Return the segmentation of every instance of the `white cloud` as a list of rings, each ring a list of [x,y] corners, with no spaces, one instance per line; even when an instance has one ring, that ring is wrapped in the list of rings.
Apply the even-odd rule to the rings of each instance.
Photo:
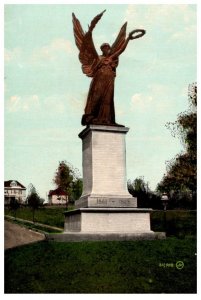
[[[40,63],[44,61],[55,61],[62,52],[68,54],[72,53],[72,46],[71,42],[62,38],[61,38],[53,40],[49,45],[42,46],[44,47],[34,49],[32,54],[31,57],[31,61],[36,63],[38,62]]]
[[[80,97],[80,99],[76,99],[71,96],[67,94],[58,95],[54,95],[43,97],[42,97],[35,94],[31,95],[22,96],[18,95],[14,95],[10,96],[10,98],[6,100],[5,107],[7,111],[11,113],[20,112],[25,112],[23,113],[30,112],[35,113],[43,112],[51,114],[63,114],[70,110],[71,110],[71,113],[82,112],[84,108],[84,104]]]
[[[71,107],[75,112],[79,112],[79,113],[84,111],[84,108],[86,104],[87,97],[87,93],[80,93],[82,94],[75,96],[77,97],[68,97],[68,100],[69,104]]]
[[[131,99],[131,109],[132,111],[137,109],[139,110],[143,110],[148,108],[151,104],[153,100],[152,96],[144,95],[140,93],[137,93],[133,95]]]
[[[119,116],[125,116],[126,114],[125,109],[121,107],[119,106],[121,105],[116,105],[116,115]]]
[[[20,106],[20,97],[16,95],[12,96],[11,96],[9,100],[8,106],[7,107],[9,111],[14,111],[12,112],[17,111],[18,111]]]
[[[134,24],[138,26],[145,25],[149,27],[157,26],[159,30],[163,30],[170,31],[176,25],[180,23],[183,24],[190,24],[194,20],[195,16],[194,12],[192,9],[192,5],[181,4],[171,5],[165,4],[151,5],[146,7],[146,10],[141,7],[137,5],[132,5],[128,5],[126,12],[125,19],[129,23]],[[171,24],[171,27],[166,25]]]
[[[54,95],[52,96],[46,97],[43,102],[43,109],[47,112],[58,114],[62,114],[66,111],[66,107],[65,102],[67,102],[67,96],[65,100],[65,96],[58,95]]]
[[[146,41],[148,42],[152,36],[156,44],[159,38],[161,43],[172,42],[173,40],[186,41],[192,41],[196,34],[196,15],[195,10],[193,5],[180,4],[174,5],[162,4],[156,5],[152,4],[145,9],[142,9],[142,7],[137,5],[128,5],[125,16],[125,21],[128,21],[128,31],[135,28],[142,28],[147,30]],[[150,40],[151,43],[154,42]]]
[[[50,49],[57,51],[61,50],[66,52],[71,53],[72,51],[72,46],[70,41],[60,38],[61,39],[57,39],[53,40],[51,44],[50,45]]]
[[[190,42],[194,39],[196,38],[197,33],[197,29],[195,25],[191,24],[191,25],[185,27],[181,30],[173,33],[170,38],[170,42],[171,40],[175,41],[176,40],[180,42],[182,41],[185,42],[189,41]]]
[[[52,42],[48,45],[46,45],[40,48],[35,48],[29,57],[25,54],[27,53],[23,53],[22,49],[18,47],[11,49],[5,49],[4,55],[4,59],[6,63],[7,63],[14,62],[12,61],[18,62],[18,67],[22,68],[23,66],[22,62],[24,63],[28,61],[28,63],[38,63],[54,61],[58,59],[61,55],[62,53],[67,56],[67,54],[69,55],[73,50],[71,42],[63,38],[53,39]]]
[[[4,59],[5,63],[8,63],[14,60],[18,60],[20,57],[22,52],[21,48],[17,47],[11,50],[7,49],[5,49],[4,54]]]
[[[72,129],[67,131],[66,128],[48,128],[44,127],[46,128],[28,129],[24,129],[24,132],[26,132],[26,138],[21,141],[20,140],[20,145],[26,146],[27,145],[36,145],[43,146],[49,142],[54,144],[57,143],[66,143],[66,141],[72,139],[74,135],[75,136],[77,132],[72,128],[70,128]],[[35,136],[39,137],[36,139],[30,139],[30,137],[37,137]],[[18,130],[19,134],[20,134],[21,130]],[[13,135],[12,131],[10,134]]]
[[[38,95],[31,95],[22,97],[18,95],[14,95],[10,97],[6,103],[6,109],[10,112],[17,112],[21,111],[25,112],[33,110],[38,110],[40,106],[39,99]]]
[[[171,91],[167,86],[158,84],[149,85],[146,93],[137,93],[132,96],[130,103],[130,107],[132,111],[138,111],[143,112],[147,115],[147,111],[150,111],[154,109],[154,111],[159,113],[163,113],[168,109],[169,105],[170,105],[172,92]]]
[[[150,90],[152,94],[162,96],[160,95],[167,94],[170,88],[166,85],[160,84],[156,83],[158,84],[152,84],[147,87],[150,89]]]

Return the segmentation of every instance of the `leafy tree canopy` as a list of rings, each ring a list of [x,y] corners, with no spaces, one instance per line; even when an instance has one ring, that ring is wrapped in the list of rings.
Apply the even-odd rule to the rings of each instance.
[[[80,178],[80,174],[78,169],[73,167],[70,163],[65,161],[61,161],[55,173],[55,175],[53,179],[53,183],[59,188],[64,191],[65,191],[69,199],[69,201],[75,200],[79,198],[82,192],[82,179]]]
[[[130,180],[129,179],[127,184],[129,193],[134,197],[137,197],[137,206],[141,208],[149,208],[160,209],[162,208],[161,197],[154,193],[150,190],[148,182],[145,182],[144,177],[142,176],[137,178],[133,181]]]
[[[177,155],[170,161],[166,163],[167,172],[157,187],[157,190],[161,192],[165,192],[169,193],[169,196],[173,198],[179,197],[181,203],[182,195],[183,194],[186,200],[188,197],[187,207],[191,202],[190,207],[192,208],[196,208],[196,200],[197,178],[197,87],[196,83],[189,85],[189,91],[188,95],[189,101],[189,109],[183,113],[179,114],[177,120],[174,122],[170,122],[166,124],[167,128],[171,130],[172,135],[175,137],[179,137],[184,147],[184,152]]]
[[[38,208],[41,204],[41,199],[37,192],[35,186],[34,188],[33,184],[30,184],[29,187],[29,193],[26,200],[28,205],[32,208],[33,214],[33,222],[35,221],[34,216],[35,218],[35,210],[38,209]]]

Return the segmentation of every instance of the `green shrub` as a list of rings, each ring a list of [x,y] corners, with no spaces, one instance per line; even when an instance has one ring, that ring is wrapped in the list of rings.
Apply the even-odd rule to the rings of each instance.
[[[169,210],[167,211],[152,211],[151,214],[151,227],[153,231],[165,231],[167,234],[167,236],[172,236],[183,237],[187,235],[194,236],[196,235],[196,217],[197,219],[196,211],[180,210]]]

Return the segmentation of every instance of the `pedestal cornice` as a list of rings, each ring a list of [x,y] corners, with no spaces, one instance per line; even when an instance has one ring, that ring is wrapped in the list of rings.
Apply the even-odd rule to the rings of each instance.
[[[96,131],[111,132],[124,133],[126,134],[129,130],[129,128],[127,127],[113,126],[97,125],[91,125],[87,126],[84,130],[82,130],[78,136],[82,139],[91,131]]]

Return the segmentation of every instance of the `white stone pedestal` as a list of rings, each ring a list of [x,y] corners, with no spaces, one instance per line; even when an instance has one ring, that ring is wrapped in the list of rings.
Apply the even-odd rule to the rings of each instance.
[[[72,232],[97,233],[151,233],[150,222],[150,213],[151,209],[125,208],[81,208],[76,210],[70,211],[65,213],[65,223],[64,232]]]
[[[137,209],[137,199],[132,197],[128,192],[127,188],[126,169],[126,157],[125,136],[129,129],[125,127],[91,125],[81,132],[79,136],[82,140],[83,166],[83,192],[81,198],[76,201],[76,210],[64,212],[65,218],[64,234],[49,235],[48,240],[67,241],[104,240],[125,240],[148,239],[165,238],[164,234],[157,234],[152,231],[150,225],[150,213],[151,209]]]
[[[107,240],[128,240],[151,239],[158,239],[165,238],[165,235],[162,233],[157,233],[151,231],[150,224],[150,213],[151,209],[125,208],[81,208],[69,212],[65,212],[65,222],[64,233],[60,235],[59,234],[49,235],[48,239],[50,240],[53,239],[59,241],[83,241],[92,240],[96,241]]]
[[[125,127],[109,126],[95,125],[91,125],[85,129],[78,135],[82,139],[83,183],[83,192],[81,198],[77,200],[75,205],[77,208],[84,207],[137,207],[137,199],[132,197],[129,193],[127,189],[126,166],[126,155],[125,136],[129,129]]]

